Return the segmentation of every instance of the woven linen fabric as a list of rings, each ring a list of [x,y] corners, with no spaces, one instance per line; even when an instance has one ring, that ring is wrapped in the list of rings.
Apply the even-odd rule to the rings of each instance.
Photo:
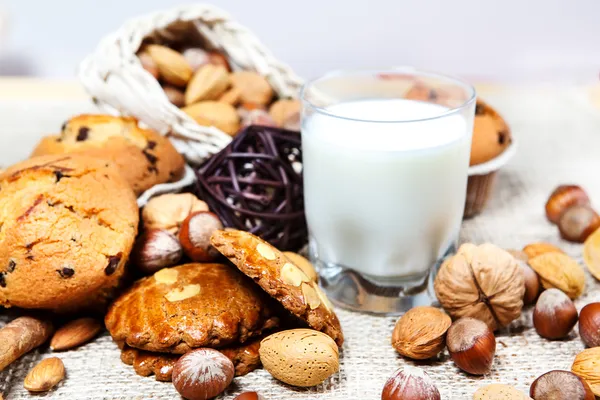
[[[460,242],[492,242],[504,248],[520,248],[533,241],[546,241],[558,245],[582,263],[582,246],[561,241],[557,229],[545,220],[544,205],[548,195],[557,184],[575,182],[585,187],[596,206],[600,209],[600,111],[592,106],[581,88],[515,88],[491,91],[483,96],[506,117],[519,143],[517,155],[498,175],[494,194],[484,214],[463,223]],[[576,354],[584,348],[575,329],[566,341],[550,341],[540,338],[532,328],[531,318],[532,308],[524,309],[522,317],[506,329],[497,333],[497,352],[491,373],[483,377],[469,376],[455,368],[446,351],[437,361],[415,363],[401,358],[391,347],[390,338],[397,317],[380,317],[338,310],[346,338],[340,361],[340,372],[320,386],[307,389],[293,388],[276,381],[263,369],[238,379],[221,398],[232,399],[242,391],[256,390],[268,399],[380,399],[383,386],[388,377],[403,365],[418,365],[427,371],[435,381],[444,399],[470,399],[477,388],[493,382],[510,384],[527,393],[532,380],[553,368],[569,370]],[[68,376],[55,390],[35,397],[53,399],[170,399],[179,398],[171,383],[156,382],[153,377],[144,378],[136,375],[131,367],[122,364],[118,348],[106,333],[92,342],[72,351],[56,353],[43,349],[28,354],[0,373],[0,391],[6,399],[25,399],[33,397],[23,388],[23,380],[28,371],[43,358],[58,355],[64,362]],[[591,301],[600,301],[600,284],[587,274],[586,293],[576,301],[578,310]],[[0,104],[0,122],[7,113],[13,114],[9,121],[17,122],[16,111],[10,104]],[[45,113],[39,105],[32,113],[31,107],[20,107],[28,110],[23,119]],[[0,311],[2,325],[14,315],[11,311]],[[0,157],[15,149],[0,146]],[[0,125],[3,132],[10,132],[5,120]],[[22,158],[28,154],[29,148],[19,149]],[[31,132],[47,132],[48,128],[32,129]],[[75,113],[79,108],[60,108]]]

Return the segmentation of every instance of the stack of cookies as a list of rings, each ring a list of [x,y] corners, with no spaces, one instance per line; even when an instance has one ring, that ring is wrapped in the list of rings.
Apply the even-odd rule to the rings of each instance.
[[[341,347],[343,336],[339,321],[330,303],[315,281],[302,270],[307,266],[298,255],[289,257],[268,243],[250,233],[236,230],[218,230],[212,234],[211,243],[224,257],[221,263],[192,263],[163,269],[138,281],[113,303],[104,320],[112,338],[120,345],[122,361],[133,366],[137,373],[144,376],[154,374],[157,380],[170,381],[175,363],[181,355],[198,348],[214,348],[221,352],[233,362],[237,376],[246,374],[260,366],[259,348],[261,339],[278,330],[299,327],[309,327],[327,334]]]

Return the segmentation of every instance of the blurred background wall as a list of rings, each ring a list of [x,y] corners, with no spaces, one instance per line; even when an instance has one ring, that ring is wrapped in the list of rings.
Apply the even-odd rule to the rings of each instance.
[[[471,79],[586,82],[597,81],[600,68],[600,0],[365,0],[213,0],[217,4],[253,30],[279,58],[288,62],[304,77],[313,77],[330,69],[401,65],[407,64],[461,75]],[[29,75],[55,77],[72,77],[79,61],[90,52],[105,34],[114,30],[130,17],[182,4],[182,0],[0,0],[0,25],[0,75]]]

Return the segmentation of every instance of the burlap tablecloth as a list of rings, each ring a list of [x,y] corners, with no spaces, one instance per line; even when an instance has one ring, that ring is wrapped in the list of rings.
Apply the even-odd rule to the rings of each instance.
[[[559,183],[574,182],[584,185],[600,210],[600,111],[592,106],[585,93],[577,88],[516,88],[486,93],[485,98],[506,116],[520,145],[517,156],[499,175],[494,196],[487,210],[481,215],[464,223],[460,241],[484,242],[490,241],[507,248],[519,248],[532,241],[546,241],[557,244],[581,262],[581,246],[568,244],[560,240],[556,229],[545,220],[543,206],[550,191]],[[230,399],[242,391],[257,390],[268,399],[379,399],[384,382],[399,367],[413,363],[398,356],[389,344],[395,318],[370,316],[338,310],[346,338],[339,372],[324,384],[313,389],[295,389],[277,382],[263,369],[236,380],[223,398]],[[468,376],[456,369],[446,353],[439,361],[419,363],[434,379],[444,399],[470,399],[477,387],[494,382],[507,383],[525,391],[537,376],[552,369],[569,369],[575,356],[583,348],[575,329],[569,340],[552,342],[540,338],[531,327],[531,309],[527,308],[521,319],[497,335],[498,345],[494,366],[490,374],[482,378]],[[130,367],[121,363],[117,347],[106,334],[76,350],[58,354],[63,359],[68,376],[55,391],[35,397],[63,399],[171,399],[179,398],[172,385],[137,376]],[[90,108],[82,103],[0,103],[0,164],[26,156],[37,134],[57,128],[67,115]],[[7,399],[22,399],[31,397],[23,387],[23,379],[30,368],[42,358],[54,355],[45,349],[27,355],[0,374],[0,391]],[[592,301],[600,301],[600,284],[588,276],[586,294],[576,301],[579,308]],[[1,325],[11,317],[3,315]],[[37,118],[36,126],[30,121]]]

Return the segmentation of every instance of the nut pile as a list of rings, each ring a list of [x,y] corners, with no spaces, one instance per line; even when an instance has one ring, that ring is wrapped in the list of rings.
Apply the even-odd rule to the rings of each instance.
[[[200,125],[213,126],[234,137],[241,128],[251,125],[273,126],[296,131],[300,131],[300,101],[293,99],[277,99],[272,87],[266,78],[254,71],[235,71],[223,53],[196,47],[187,47],[178,51],[169,47],[157,44],[148,44],[137,54],[143,68],[161,83],[166,96],[171,103],[180,108]]]
[[[184,255],[193,262],[212,262],[218,257],[218,253],[210,244],[210,237],[213,232],[224,227],[218,217],[209,211],[208,205],[189,192],[179,194],[166,194],[152,198],[142,210],[142,233],[137,239],[132,253],[131,260],[142,274],[150,275],[164,268],[176,265],[183,259]]]
[[[585,292],[585,272],[578,262],[554,245],[540,242],[528,244],[521,250],[504,250],[491,244],[475,245],[467,243],[461,246],[456,254],[443,263],[434,282],[435,293],[444,311],[433,307],[416,307],[408,311],[397,321],[392,336],[392,346],[404,357],[415,360],[425,360],[435,358],[446,349],[457,368],[471,375],[483,375],[489,373],[493,367],[496,345],[495,331],[505,327],[520,316],[524,306],[533,305],[533,326],[540,336],[549,340],[562,340],[570,337],[574,328],[579,320],[579,336],[588,349],[576,356],[570,371],[551,371],[537,378],[531,385],[529,396],[508,385],[496,384],[483,387],[473,394],[474,399],[591,400],[600,395],[600,303],[587,304],[579,314],[573,301]],[[432,379],[421,368],[407,367],[396,372],[387,382],[382,393],[382,400],[412,399],[416,400],[439,399],[440,395]],[[561,222],[563,214],[558,211],[558,205],[565,205],[566,211],[582,206],[586,198],[579,189],[572,189],[573,199],[566,198],[562,188],[554,193],[553,207],[547,207],[549,219]],[[585,237],[584,258],[594,277],[600,268],[600,227]]]
[[[558,226],[561,237],[568,241],[579,243],[583,243],[592,233],[600,228],[600,217],[596,211],[592,208],[590,200],[587,194],[580,186],[574,185],[560,185],[553,191],[548,200],[545,206],[547,219]]]

